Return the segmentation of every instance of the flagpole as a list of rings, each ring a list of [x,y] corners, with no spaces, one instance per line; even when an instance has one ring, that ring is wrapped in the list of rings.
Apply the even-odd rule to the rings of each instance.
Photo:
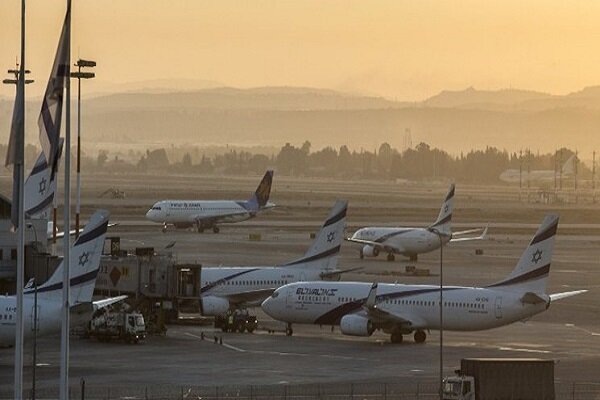
[[[71,0],[67,0],[67,19],[65,20],[67,33],[66,68],[63,72],[66,76],[66,111],[65,115],[66,119],[65,140],[64,197],[64,224],[63,228],[65,232],[64,236],[63,253],[64,257],[63,262],[63,297],[61,341],[60,386],[60,399],[64,400],[68,400],[69,394],[69,346],[70,288],[70,213],[70,169],[71,145],[70,126],[71,122],[70,113],[70,75],[69,71],[70,65],[71,45],[70,41],[71,37]]]
[[[22,399],[23,389],[23,346],[24,336],[23,315],[24,303],[23,299],[24,273],[24,231],[25,227],[24,220],[24,137],[25,130],[24,128],[25,120],[24,90],[25,84],[25,0],[21,0],[21,64],[18,79],[18,90],[22,95],[19,100],[21,104],[15,104],[15,107],[21,107],[22,117],[18,132],[20,138],[17,151],[19,155],[14,166],[17,170],[19,183],[18,188],[19,195],[18,200],[18,205],[14,204],[11,206],[18,207],[17,247],[16,286],[16,321],[14,387],[14,399]]]

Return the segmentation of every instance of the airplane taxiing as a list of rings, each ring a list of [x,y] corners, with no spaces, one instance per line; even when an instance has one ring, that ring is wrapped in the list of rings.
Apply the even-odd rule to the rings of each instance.
[[[91,317],[93,311],[124,299],[126,295],[92,302],[92,298],[108,225],[108,219],[109,215],[107,211],[97,211],[92,217],[71,248],[70,257],[70,299],[72,319],[72,323],[76,325],[83,322]],[[49,279],[35,289],[30,285],[26,286],[24,292],[24,307],[23,314],[25,340],[32,336],[34,320],[34,298],[37,291],[37,336],[49,335],[60,332],[62,309],[62,295],[63,263],[61,262]],[[0,296],[0,346],[14,345],[16,325],[16,296]]]
[[[277,266],[263,267],[224,267],[202,268],[201,273],[200,306],[202,314],[206,316],[216,316],[223,315],[232,310],[258,306],[277,288],[291,282],[310,280],[329,280],[338,279],[342,273],[352,270],[337,270],[337,262],[346,225],[347,201],[337,201],[328,216],[307,252],[300,258]]]
[[[342,334],[358,336],[369,336],[378,328],[390,334],[392,343],[402,342],[403,336],[414,332],[414,340],[419,343],[425,342],[427,330],[440,328],[440,287],[433,285],[375,284],[360,282],[297,282],[278,288],[262,305],[263,310],[273,318],[286,322],[290,331],[292,323],[328,325],[339,325]],[[527,319],[546,310],[555,301],[583,293],[588,290],[580,290],[546,295],[546,282],[549,274],[554,242],[558,224],[558,216],[547,216],[519,260],[515,268],[505,279],[485,287],[443,286],[443,330],[462,331],[474,331],[490,329]]]
[[[360,258],[369,257],[377,257],[380,252],[387,252],[387,261],[394,261],[396,253],[410,257],[411,261],[416,261],[419,254],[430,252],[449,242],[480,240],[484,238],[487,232],[487,227],[457,232],[452,232],[451,225],[455,187],[453,183],[449,189],[436,221],[427,228],[401,227],[365,227],[356,231],[352,237],[345,239],[363,245],[360,251]],[[471,233],[482,233],[478,236],[472,237],[459,237]]]
[[[261,211],[275,206],[269,199],[273,177],[273,170],[268,170],[265,174],[254,194],[249,200],[242,201],[222,200],[165,200],[155,203],[146,214],[146,218],[154,222],[163,223],[163,232],[166,232],[167,226],[171,225],[184,229],[196,226],[199,233],[211,228],[215,234],[219,232],[218,223],[232,223],[244,221],[254,217]]]

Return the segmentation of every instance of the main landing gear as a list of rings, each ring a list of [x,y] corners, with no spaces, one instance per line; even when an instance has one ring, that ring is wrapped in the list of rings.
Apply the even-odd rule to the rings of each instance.
[[[202,225],[198,225],[197,231],[199,232],[197,233],[203,233],[206,228],[206,227]],[[218,226],[214,225],[212,227],[212,231],[216,234],[220,232],[220,230]]]
[[[394,261],[395,261],[395,257],[393,253],[388,253],[387,257],[387,261],[391,262]]]
[[[426,335],[427,336],[425,332],[421,330],[418,330],[414,332],[414,339],[415,343],[424,343],[426,339]],[[397,331],[396,332],[392,332],[390,338],[391,343],[393,343],[398,344],[403,342],[403,336],[401,332]]]
[[[418,260],[418,255],[416,254],[412,255],[410,255],[409,260],[413,262],[419,261]]]

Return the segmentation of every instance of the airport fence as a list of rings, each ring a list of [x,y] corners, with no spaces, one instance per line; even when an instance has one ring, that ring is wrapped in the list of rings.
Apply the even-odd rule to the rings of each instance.
[[[282,385],[233,385],[211,386],[167,385],[140,385],[114,386],[107,382],[105,385],[90,384],[71,386],[70,399],[95,400],[186,400],[190,399],[215,400],[346,400],[431,400],[439,398],[437,381],[411,381],[413,382],[383,383],[337,383]],[[591,383],[576,382],[572,383],[555,383],[556,400],[600,400],[600,383]],[[55,399],[59,397],[58,388],[38,388],[35,399]],[[0,398],[12,398],[12,393],[0,393]],[[32,398],[31,393],[27,393],[23,398]]]

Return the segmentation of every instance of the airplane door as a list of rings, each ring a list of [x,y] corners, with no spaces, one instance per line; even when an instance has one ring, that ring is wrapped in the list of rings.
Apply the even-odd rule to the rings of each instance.
[[[495,306],[495,315],[497,319],[501,319],[502,317],[502,297],[496,297]]]
[[[286,300],[286,307],[287,309],[291,309],[293,306],[293,290],[287,289]]]

